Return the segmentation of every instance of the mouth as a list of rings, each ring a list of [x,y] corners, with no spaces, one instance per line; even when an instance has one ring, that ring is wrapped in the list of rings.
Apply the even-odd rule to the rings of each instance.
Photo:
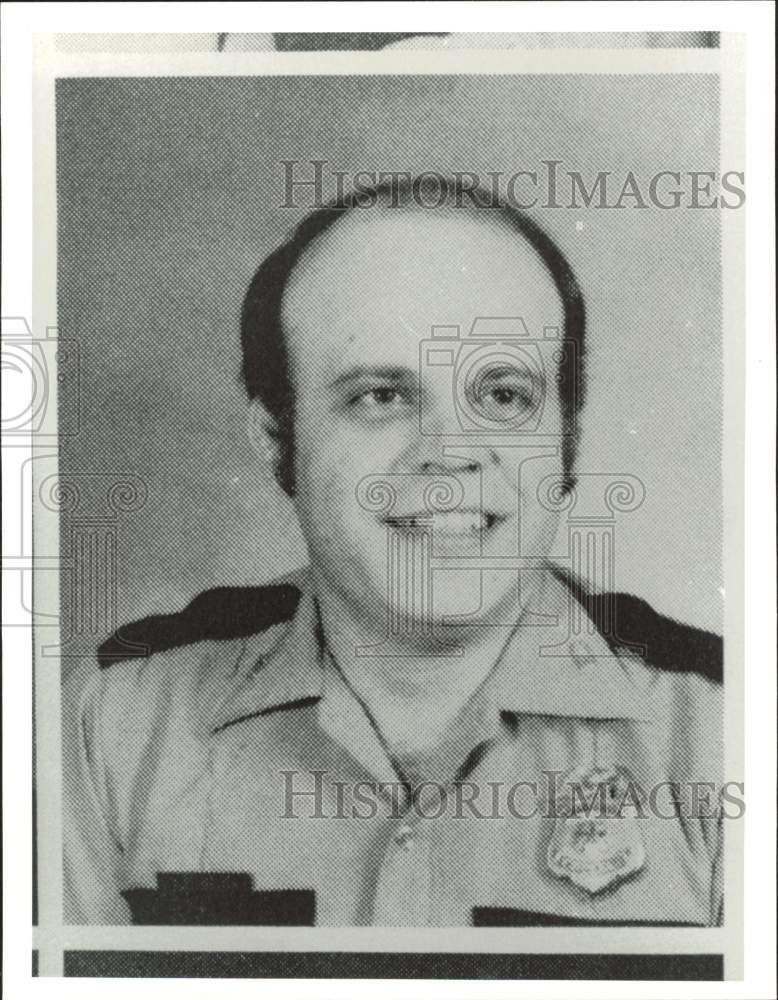
[[[412,513],[402,516],[387,517],[382,519],[383,523],[398,530],[410,531],[422,528],[431,528],[436,536],[463,537],[473,537],[489,531],[505,521],[507,516],[495,512],[472,509],[437,512],[433,515],[426,513]]]

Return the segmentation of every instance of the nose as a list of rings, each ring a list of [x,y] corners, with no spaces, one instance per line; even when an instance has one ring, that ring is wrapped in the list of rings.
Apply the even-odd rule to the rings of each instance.
[[[451,438],[423,435],[416,436],[412,447],[406,457],[414,468],[423,474],[430,475],[455,475],[479,473],[487,466],[500,465],[499,458],[491,445],[470,440],[461,435]]]
[[[422,427],[407,442],[405,458],[413,468],[426,475],[455,475],[479,473],[487,465],[500,463],[490,443],[475,440],[463,433],[461,425],[453,409],[451,398],[451,387],[448,383],[438,391],[436,386],[428,386]]]
[[[461,438],[455,441],[432,437],[422,436],[416,440],[418,450],[413,463],[420,472],[429,475],[452,475],[481,472],[488,455],[492,453],[488,450],[474,448],[473,443]]]

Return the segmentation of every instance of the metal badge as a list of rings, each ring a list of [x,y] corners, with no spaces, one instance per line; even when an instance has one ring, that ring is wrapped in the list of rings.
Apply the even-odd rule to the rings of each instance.
[[[594,894],[642,869],[645,863],[645,849],[637,820],[626,802],[630,784],[627,775],[618,767],[599,767],[583,772],[574,772],[567,777],[564,788],[557,800],[555,828],[548,846],[548,867],[555,876],[568,879],[576,886]]]

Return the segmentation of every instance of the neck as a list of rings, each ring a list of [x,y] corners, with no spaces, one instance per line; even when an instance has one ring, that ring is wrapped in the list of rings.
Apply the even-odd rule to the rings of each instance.
[[[373,623],[350,608],[341,595],[317,578],[316,588],[326,645],[348,684],[366,706],[389,744],[398,748],[421,748],[434,744],[495,667],[516,628],[488,626],[462,628],[443,642],[410,645],[396,637],[387,638],[385,622]],[[512,608],[502,610],[498,620],[520,622],[523,609],[514,600]]]

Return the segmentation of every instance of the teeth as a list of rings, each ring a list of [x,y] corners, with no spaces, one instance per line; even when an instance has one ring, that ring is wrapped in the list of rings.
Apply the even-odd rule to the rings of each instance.
[[[476,534],[493,524],[493,518],[479,512],[457,511],[452,512],[438,513],[431,517],[421,518],[410,516],[406,518],[388,519],[387,523],[397,528],[404,529],[410,529],[422,526],[432,527],[435,533],[441,534],[465,536],[471,534]]]

